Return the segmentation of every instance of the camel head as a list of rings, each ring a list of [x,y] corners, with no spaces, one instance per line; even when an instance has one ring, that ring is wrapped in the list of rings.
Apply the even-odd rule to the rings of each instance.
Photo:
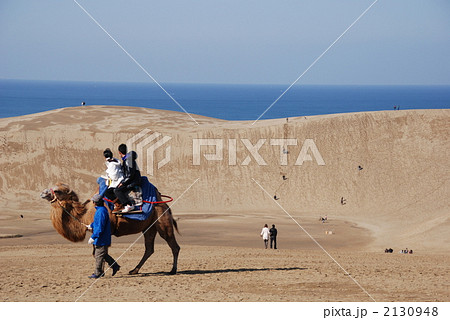
[[[53,192],[52,194],[51,189],[46,189],[42,191],[40,195],[41,198],[47,200],[47,201],[51,201],[53,198]]]
[[[62,183],[58,182],[53,188],[47,189],[41,192],[40,196],[41,198],[51,202],[60,201],[60,202],[65,201],[63,202],[70,201],[79,201],[78,196],[71,189],[67,184]]]
[[[54,228],[65,238],[73,242],[83,241],[86,235],[86,229],[84,225],[93,222],[90,219],[91,215],[86,215],[88,208],[89,202],[81,204],[77,195],[67,184],[61,183],[57,183],[55,187],[42,191],[40,197],[52,203],[50,215]]]

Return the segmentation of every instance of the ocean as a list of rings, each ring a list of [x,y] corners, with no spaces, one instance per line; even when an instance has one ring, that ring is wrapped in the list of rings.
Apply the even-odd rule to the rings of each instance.
[[[182,112],[181,108],[154,83],[75,82],[50,81],[0,80],[0,118],[24,115],[66,107],[80,106],[83,101],[88,105],[110,105],[133,106],[178,111]],[[394,110],[394,106],[399,106],[401,110],[408,109],[439,109],[450,108],[450,86],[393,86],[343,85],[295,85],[260,119],[282,118],[300,116],[369,111]],[[255,120],[287,89],[288,85],[243,85],[221,84],[178,84],[168,83],[162,85],[187,112],[200,115],[228,120]]]

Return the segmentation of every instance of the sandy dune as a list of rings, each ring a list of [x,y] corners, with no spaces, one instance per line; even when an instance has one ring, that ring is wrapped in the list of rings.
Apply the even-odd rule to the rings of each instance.
[[[157,251],[144,267],[140,276],[126,276],[139,259],[143,249],[141,241],[122,257],[122,271],[112,279],[109,273],[82,297],[81,301],[370,301],[448,301],[449,252],[450,234],[449,190],[450,110],[406,110],[264,120],[256,123],[241,121],[232,122],[192,115],[198,124],[184,113],[130,107],[89,106],[62,109],[20,117],[0,119],[0,183],[2,210],[0,214],[1,295],[3,301],[75,301],[89,286],[86,276],[92,271],[93,262],[88,244],[71,244],[54,232],[48,217],[49,205],[39,198],[39,192],[59,181],[68,182],[84,201],[95,192],[97,178],[103,171],[102,150],[107,147],[115,150],[117,145],[143,132],[141,142],[157,131],[161,136],[141,144],[139,164],[161,192],[175,198],[172,208],[182,234],[178,239],[182,248],[179,275],[170,277],[159,272],[169,270],[170,258],[169,250],[160,239]],[[259,235],[263,223],[277,224],[280,250],[264,250]],[[137,236],[113,239],[112,255],[119,256]],[[198,155],[193,154],[195,139],[215,139],[216,146],[200,146]],[[336,259],[367,292],[363,291],[324,251]],[[300,151],[312,140],[323,161],[323,165],[311,148]],[[153,154],[150,147],[164,137],[169,137]],[[396,252],[406,247],[414,249],[414,255],[401,255]],[[157,165],[168,153],[171,159],[163,167]],[[385,247],[395,248],[395,254],[383,254]],[[323,224],[317,219],[326,215],[329,221]],[[136,296],[137,287],[145,295]],[[291,139],[283,146],[280,139]]]

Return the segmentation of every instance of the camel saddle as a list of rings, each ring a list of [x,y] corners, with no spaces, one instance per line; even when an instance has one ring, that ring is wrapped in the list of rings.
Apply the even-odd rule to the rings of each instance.
[[[126,213],[121,213],[117,211],[118,215],[122,215],[127,218],[142,221],[147,219],[151,212],[153,208],[153,204],[158,200],[156,187],[150,183],[147,177],[143,176],[141,179],[141,187],[136,187],[129,191],[128,196],[134,206],[139,208],[142,210],[134,210],[130,212]],[[107,187],[104,179],[100,177],[96,180],[99,185],[99,193],[102,193]],[[112,202],[108,202],[109,209],[116,211]]]
[[[118,216],[134,214],[142,214],[143,197],[142,196],[142,188],[139,186],[135,186],[128,192],[128,197],[130,201],[135,208],[134,210],[127,212],[126,213],[122,212],[123,206],[121,206],[117,208],[115,208],[114,213]]]
[[[142,188],[139,186],[134,186],[133,189],[130,190],[128,194],[128,197],[133,205],[136,207],[139,207],[143,205]]]

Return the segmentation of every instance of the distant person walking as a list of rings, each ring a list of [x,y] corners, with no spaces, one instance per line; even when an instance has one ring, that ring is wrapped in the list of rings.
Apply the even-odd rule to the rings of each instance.
[[[276,229],[274,224],[273,224],[271,229],[269,230],[270,234],[270,248],[277,249],[277,239],[276,241],[277,235],[277,229]]]
[[[261,233],[261,237],[262,237],[264,241],[265,249],[269,248],[268,247],[269,238],[270,232],[267,224],[266,223],[262,229]]]

